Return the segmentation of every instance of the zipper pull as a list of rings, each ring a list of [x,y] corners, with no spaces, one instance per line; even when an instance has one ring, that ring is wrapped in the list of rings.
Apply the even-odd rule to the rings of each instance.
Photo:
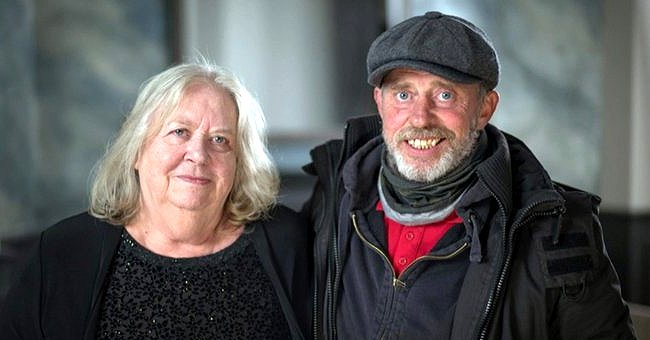
[[[556,209],[556,212],[558,212],[557,226],[556,227],[553,239],[553,245],[558,245],[562,227],[563,217],[564,213],[566,212],[566,208],[562,207]]]
[[[479,225],[477,222],[475,213],[470,213],[470,222],[472,226],[472,231],[470,255],[470,262],[480,263],[482,260],[482,251],[481,244],[479,236]]]
[[[406,283],[402,281],[401,282],[398,278],[394,277],[393,280],[392,285],[393,283],[393,287],[398,288],[402,288],[406,287]]]

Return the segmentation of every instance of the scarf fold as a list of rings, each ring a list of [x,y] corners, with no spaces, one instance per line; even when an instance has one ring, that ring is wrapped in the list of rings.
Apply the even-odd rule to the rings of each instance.
[[[381,159],[381,166],[378,184],[379,196],[383,206],[385,214],[390,218],[406,226],[421,225],[440,221],[447,217],[455,208],[462,195],[476,179],[475,170],[479,163],[484,159],[488,145],[487,134],[481,130],[475,147],[468,159],[452,171],[433,182],[418,182],[409,180],[403,177],[388,160],[387,151],[384,150]]]

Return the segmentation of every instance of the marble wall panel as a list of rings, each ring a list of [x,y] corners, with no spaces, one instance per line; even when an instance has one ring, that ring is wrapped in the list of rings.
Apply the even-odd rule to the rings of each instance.
[[[0,133],[0,159],[2,168],[0,185],[0,236],[19,234],[39,230],[61,218],[85,209],[89,175],[95,162],[102,154],[109,139],[114,135],[136,96],[139,85],[147,78],[168,66],[171,54],[167,41],[166,2],[157,0],[137,1],[120,0],[114,1],[86,2],[71,0],[8,0],[0,2],[0,33],[2,37],[0,51],[0,123],[6,133]]]

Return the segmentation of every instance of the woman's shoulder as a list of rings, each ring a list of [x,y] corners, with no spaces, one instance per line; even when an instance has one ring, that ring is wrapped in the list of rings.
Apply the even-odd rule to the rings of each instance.
[[[263,232],[273,239],[283,240],[288,243],[295,242],[306,242],[310,228],[307,220],[300,214],[294,210],[284,205],[278,204],[270,210],[266,217],[252,223],[254,227],[253,233]]]
[[[72,237],[78,235],[85,238],[108,231],[110,232],[113,228],[116,231],[121,229],[120,227],[112,225],[91,215],[87,212],[83,212],[70,216],[59,221],[44,230],[43,235],[45,238]]]
[[[269,211],[268,216],[268,220],[273,220],[293,222],[300,222],[302,216],[298,212],[287,206],[281,204],[277,204]]]
[[[106,222],[92,216],[86,212],[84,212],[68,217],[57,222],[43,231],[41,235],[40,246],[43,251],[51,250],[59,252],[66,247],[70,247],[69,249],[83,252],[85,250],[91,249],[105,242],[115,243],[118,241],[122,231],[121,227],[112,225]]]
[[[268,215],[267,219],[270,224],[278,228],[294,229],[303,230],[308,230],[308,222],[303,215],[293,209],[281,204],[278,204],[271,209]]]

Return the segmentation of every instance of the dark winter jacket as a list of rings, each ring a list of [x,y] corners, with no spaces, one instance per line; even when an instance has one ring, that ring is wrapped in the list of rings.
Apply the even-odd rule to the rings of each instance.
[[[64,220],[43,232],[34,255],[24,274],[8,293],[5,304],[0,309],[0,338],[5,340],[16,339],[59,339],[63,340],[84,339],[94,339],[106,282],[112,260],[117,251],[124,228],[111,225],[83,213]],[[306,226],[290,209],[279,207],[271,219],[252,223],[253,230],[250,236],[264,268],[276,291],[283,311],[292,334],[292,339],[304,339],[303,333],[308,333],[310,318],[309,253]]]
[[[477,180],[463,196],[456,209],[464,222],[460,233],[443,251],[439,249],[416,261],[396,277],[387,255],[383,218],[377,216],[375,205],[378,200],[376,185],[383,141],[379,136],[381,127],[376,115],[349,120],[343,141],[331,141],[312,150],[312,163],[304,168],[319,178],[313,194],[303,210],[313,220],[315,237],[314,335],[321,339],[428,339],[432,338],[471,339],[634,339],[628,308],[621,297],[618,278],[605,251],[598,216],[599,198],[591,194],[554,183],[530,151],[522,142],[490,125],[486,127],[490,156],[477,167]]]

